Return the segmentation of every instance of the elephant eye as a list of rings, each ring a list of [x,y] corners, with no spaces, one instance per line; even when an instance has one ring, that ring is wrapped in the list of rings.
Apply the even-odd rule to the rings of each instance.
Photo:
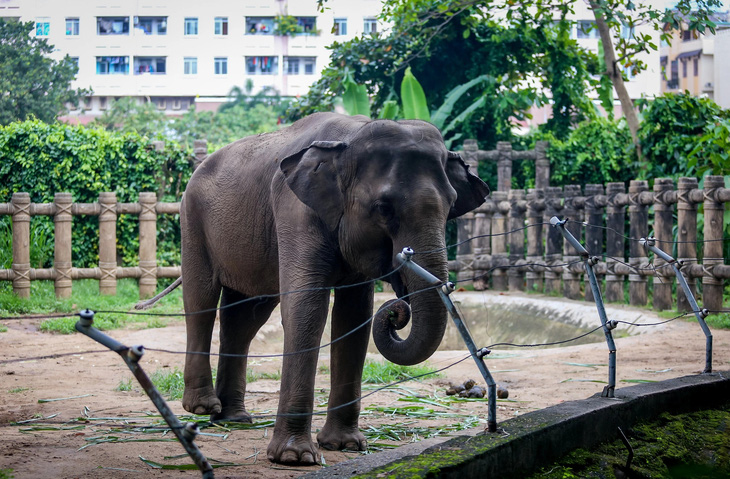
[[[394,214],[394,209],[392,204],[386,201],[379,201],[374,204],[374,210],[381,216],[385,218],[391,218]]]

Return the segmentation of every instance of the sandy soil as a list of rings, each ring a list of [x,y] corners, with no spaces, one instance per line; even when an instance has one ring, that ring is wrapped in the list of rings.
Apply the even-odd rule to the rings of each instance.
[[[59,353],[76,353],[67,357],[0,364],[0,470],[11,468],[16,478],[36,477],[83,478],[110,477],[200,477],[200,472],[152,469],[140,457],[166,464],[191,463],[188,458],[165,459],[185,453],[179,442],[158,442],[170,435],[130,433],[132,425],[151,425],[155,420],[144,415],[154,407],[135,382],[131,391],[118,391],[119,383],[132,375],[118,356],[111,352],[89,353],[103,348],[81,334],[67,336],[37,332],[38,320],[5,321],[8,331],[0,334],[0,361]],[[607,349],[599,331],[600,343],[548,349],[496,349],[486,362],[497,382],[509,390],[509,401],[498,401],[498,422],[564,401],[582,399],[601,392],[607,377]],[[618,339],[618,387],[628,387],[636,380],[659,380],[699,373],[704,366],[705,339],[697,323],[677,320],[647,333]],[[285,467],[269,463],[265,453],[272,427],[246,431],[206,428],[196,441],[205,455],[213,459],[242,465],[217,469],[215,477],[295,477],[320,467]],[[444,396],[447,385],[472,378],[483,384],[474,362],[470,359],[448,369],[441,378],[405,383],[403,388],[379,392],[363,399],[363,407],[425,405],[398,401],[407,391],[425,396]],[[108,333],[126,345],[142,344],[146,347],[184,351],[185,335],[183,322],[174,322],[160,329],[129,328]],[[261,380],[248,384],[247,407],[255,415],[276,411],[279,383],[273,380]],[[361,417],[361,428],[408,421],[412,426],[450,424],[461,421],[454,417],[428,421],[388,415],[371,411]],[[148,375],[160,368],[182,368],[184,356],[148,351],[140,362]],[[730,362],[730,331],[714,331],[714,370],[727,370]],[[438,351],[428,362],[439,369],[467,356],[465,351]],[[474,414],[486,423],[487,402],[470,402],[452,405],[459,414]],[[330,375],[321,373],[317,378],[315,405],[325,400]],[[280,359],[258,360],[253,365],[256,372],[275,372],[281,369]],[[354,457],[359,453],[322,451],[327,465]],[[280,352],[280,346],[256,341],[251,353]],[[169,401],[174,413],[185,414],[179,401]],[[314,417],[313,433],[324,424],[324,417]],[[328,350],[322,350],[319,363],[328,365]],[[19,426],[13,422],[56,416]],[[135,442],[96,442],[114,437]],[[62,424],[82,416],[88,421]],[[47,403],[38,400],[76,397]],[[42,423],[53,429],[38,430]],[[156,439],[152,442],[138,442],[137,439]],[[279,322],[274,317],[267,327]]]

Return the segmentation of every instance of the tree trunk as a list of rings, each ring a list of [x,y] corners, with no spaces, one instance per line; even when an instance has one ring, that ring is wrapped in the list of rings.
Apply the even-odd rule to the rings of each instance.
[[[590,7],[593,12],[597,27],[603,47],[604,59],[607,70],[605,73],[610,79],[618,97],[632,138],[638,153],[641,157],[637,135],[639,127],[639,120],[632,101],[629,95],[623,80],[622,71],[617,62],[610,29],[600,9],[600,4],[595,1],[590,1]]]

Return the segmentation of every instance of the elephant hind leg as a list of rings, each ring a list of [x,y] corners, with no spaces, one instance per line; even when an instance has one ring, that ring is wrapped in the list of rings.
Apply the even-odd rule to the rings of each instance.
[[[244,295],[224,287],[221,303],[220,320],[220,351],[222,355],[219,359],[216,384],[216,393],[221,403],[221,411],[211,415],[211,421],[221,421],[252,422],[250,414],[246,411],[244,403],[246,384],[247,358],[239,356],[248,354],[251,342],[260,328],[265,324],[278,302],[278,298],[262,299],[249,299]],[[229,354],[234,356],[225,356]]]

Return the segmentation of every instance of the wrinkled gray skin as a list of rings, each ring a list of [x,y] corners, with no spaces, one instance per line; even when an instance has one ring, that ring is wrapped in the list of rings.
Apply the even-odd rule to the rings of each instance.
[[[187,351],[209,352],[218,299],[223,307],[250,297],[294,291],[302,292],[247,302],[220,310],[220,353],[247,354],[251,341],[281,299],[284,353],[278,416],[267,456],[273,462],[309,464],[320,460],[310,433],[318,350],[327,315],[330,291],[321,287],[352,284],[388,274],[396,267],[395,255],[407,246],[424,253],[415,255],[416,261],[443,281],[448,277],[444,239],[446,221],[480,205],[489,191],[485,184],[470,172],[457,154],[447,152],[438,129],[425,122],[376,120],[320,112],[279,131],[243,139],[214,152],[200,165],[189,182],[181,207],[183,300],[186,312],[209,311],[187,317]],[[220,357],[214,390],[208,355],[186,355],[183,407],[194,414],[211,414],[212,420],[251,421],[244,407],[246,358]],[[399,364],[415,364],[428,358],[440,344],[446,323],[446,311],[435,290],[410,297],[413,316],[412,333],[402,341],[383,320],[376,343],[384,357]],[[362,371],[370,330],[369,324],[331,346],[331,388],[329,409],[352,401],[360,396]],[[369,320],[373,313],[373,284],[335,290],[331,337],[335,339]],[[328,413],[325,425],[317,437],[320,448],[364,450],[367,442],[358,427],[359,401]],[[424,288],[426,284],[400,270],[389,278],[399,296]]]

